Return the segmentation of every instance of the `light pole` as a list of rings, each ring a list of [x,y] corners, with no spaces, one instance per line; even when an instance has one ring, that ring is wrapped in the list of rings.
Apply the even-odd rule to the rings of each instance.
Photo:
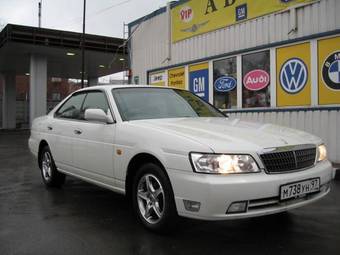
[[[83,25],[82,40],[81,44],[82,58],[81,81],[81,87],[84,88],[84,84],[85,66],[85,25],[86,7],[86,0],[84,0],[83,13]]]
[[[42,9],[42,0],[40,0],[40,2],[38,4],[38,27],[41,28],[41,23]]]

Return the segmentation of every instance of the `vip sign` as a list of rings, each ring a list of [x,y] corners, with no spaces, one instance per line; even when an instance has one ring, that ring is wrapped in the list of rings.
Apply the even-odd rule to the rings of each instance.
[[[305,106],[311,104],[311,90],[310,67],[311,58],[310,53],[310,44],[308,43],[301,44],[285,47],[277,49],[276,55],[277,63],[276,67],[277,77],[277,106]]]
[[[184,6],[180,11],[180,17],[181,21],[186,23],[190,22],[193,18],[194,15],[193,10],[190,6]]]
[[[168,86],[171,87],[181,89],[186,89],[185,78],[185,68],[183,67],[179,67],[181,68],[172,69],[168,71]]]
[[[323,105],[332,104],[340,104],[340,37],[335,37],[335,38],[320,40],[318,43],[318,51],[319,57],[318,64],[319,96],[319,104]]]
[[[166,76],[166,72],[160,72],[158,73],[151,73],[149,76],[149,81],[150,85],[157,86],[165,86],[166,84],[167,77]]]
[[[208,63],[202,63],[204,64],[193,65],[189,67],[189,90],[206,101],[208,102],[209,100],[209,67]]]

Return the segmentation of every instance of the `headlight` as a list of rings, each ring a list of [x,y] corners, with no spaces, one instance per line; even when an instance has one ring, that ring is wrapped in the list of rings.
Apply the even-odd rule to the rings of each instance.
[[[325,145],[323,144],[321,145],[319,145],[318,148],[317,159],[318,157],[318,162],[322,161],[327,159],[327,150]]]
[[[219,154],[212,154],[190,153],[190,159],[195,171],[199,173],[224,174],[247,173],[252,173],[261,172],[257,165],[254,159],[249,155],[241,155]]]

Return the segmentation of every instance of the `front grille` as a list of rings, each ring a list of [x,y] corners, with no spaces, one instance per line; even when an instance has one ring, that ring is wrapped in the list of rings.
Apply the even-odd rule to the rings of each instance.
[[[286,151],[278,151],[267,153],[261,154],[260,156],[266,169],[270,173],[281,173],[298,170],[310,167],[314,165],[316,157],[316,148],[314,147],[312,148],[297,149]]]

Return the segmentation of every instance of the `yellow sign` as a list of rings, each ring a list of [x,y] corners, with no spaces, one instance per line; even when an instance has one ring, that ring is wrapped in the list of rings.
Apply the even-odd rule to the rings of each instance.
[[[189,66],[189,72],[193,72],[206,69],[209,69],[209,64],[207,63],[200,63],[202,64],[197,64]]]
[[[283,10],[293,5],[301,3],[307,3],[315,0],[190,0],[173,8],[171,12],[172,18],[172,40],[175,42],[201,34],[205,33],[238,23],[247,20],[259,17],[264,15]]]
[[[160,72],[154,73],[150,73],[149,78],[149,84],[153,86],[165,86],[166,84],[167,77],[166,76],[166,72],[164,71]]]
[[[183,67],[179,67],[181,68],[172,69],[168,71],[168,86],[171,87],[181,89],[186,89],[185,72],[185,68]]]
[[[277,106],[305,106],[311,104],[311,89],[310,66],[311,58],[310,53],[311,51],[309,42],[301,44],[285,47],[277,49],[276,55],[277,81]]]
[[[320,40],[318,43],[318,60],[319,100],[319,105],[336,104],[340,104],[340,37],[335,37],[335,38]]]

